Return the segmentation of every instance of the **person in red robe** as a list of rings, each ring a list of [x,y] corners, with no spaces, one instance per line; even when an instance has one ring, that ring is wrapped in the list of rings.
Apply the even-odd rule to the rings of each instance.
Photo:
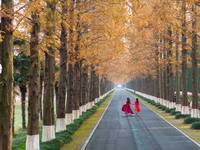
[[[139,107],[140,104],[138,100],[138,98],[136,98],[136,100],[134,104],[132,104],[136,106],[135,107],[136,115],[139,111],[140,113],[140,105]]]
[[[126,105],[125,103],[122,107],[122,111],[126,114],[130,114],[128,113],[133,114],[134,114],[130,106],[131,103],[129,98],[127,98]]]

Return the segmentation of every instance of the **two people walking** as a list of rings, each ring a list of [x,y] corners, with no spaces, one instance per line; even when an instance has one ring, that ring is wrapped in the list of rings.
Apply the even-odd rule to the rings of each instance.
[[[125,103],[122,107],[122,111],[126,114],[134,114],[130,106],[131,102],[130,103],[130,98],[127,98],[126,105]],[[134,104],[132,104],[136,106],[135,107],[136,115],[139,111],[140,113],[140,105],[139,107],[140,104],[138,100],[138,98],[136,98],[136,100]]]

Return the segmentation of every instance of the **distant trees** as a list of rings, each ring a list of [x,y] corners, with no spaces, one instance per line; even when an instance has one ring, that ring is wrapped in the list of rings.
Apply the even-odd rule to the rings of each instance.
[[[195,1],[187,1],[184,0],[180,1],[169,1],[155,2],[152,6],[148,6],[138,9],[138,15],[142,11],[139,18],[136,14],[133,18],[141,23],[134,23],[130,25],[134,29],[134,34],[129,33],[128,38],[137,35],[136,39],[130,39],[129,49],[132,58],[131,61],[136,64],[134,70],[129,69],[128,73],[133,73],[132,78],[135,79],[127,84],[136,90],[146,93],[153,96],[162,104],[169,108],[174,108],[174,103],[176,99],[176,110],[182,112],[182,114],[189,114],[188,87],[188,83],[192,85],[192,104],[191,115],[194,117],[199,117],[197,112],[198,104],[198,81],[197,66],[199,58],[197,53],[198,41],[197,29],[198,21],[197,16],[199,12],[197,8],[199,7]],[[192,75],[192,83],[189,83],[187,76],[189,67],[192,67],[193,74]],[[180,89],[182,89],[182,94],[180,98]],[[142,46],[137,45],[138,40]],[[139,34],[142,29],[144,34]],[[148,54],[145,49],[150,49]],[[175,90],[173,84],[177,85]],[[174,90],[177,93],[175,98]],[[148,12],[144,9],[148,7]],[[158,90],[157,86],[160,86],[160,90]],[[176,82],[173,81],[175,76]],[[142,70],[138,68],[146,68]],[[142,58],[144,55],[146,59]],[[156,57],[153,55],[156,54]],[[156,87],[156,91],[154,87]]]
[[[14,65],[15,71],[14,75],[15,85],[16,86],[18,85],[20,89],[21,95],[21,101],[22,117],[22,125],[23,129],[26,129],[26,116],[25,112],[26,108],[25,103],[26,105],[26,99],[27,87],[29,80],[30,64],[30,58],[27,56],[22,52],[15,56],[14,57]]]

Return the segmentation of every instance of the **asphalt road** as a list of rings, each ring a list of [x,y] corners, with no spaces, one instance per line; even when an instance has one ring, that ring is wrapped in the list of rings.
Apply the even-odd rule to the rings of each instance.
[[[135,102],[135,98],[131,94],[125,90],[118,88],[115,93],[109,107],[108,108],[89,142],[85,149],[88,150],[200,150],[200,147],[199,147],[189,139],[161,118],[150,109],[144,105],[145,104],[140,103],[141,111],[138,115],[135,114],[132,116],[125,117],[127,116],[121,111],[122,105],[126,103],[126,99],[128,96],[131,100],[131,104]],[[132,105],[132,110],[134,110],[134,105]]]

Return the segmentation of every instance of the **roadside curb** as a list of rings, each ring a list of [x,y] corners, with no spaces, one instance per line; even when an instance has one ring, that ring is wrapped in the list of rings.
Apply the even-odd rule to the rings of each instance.
[[[95,125],[90,134],[82,146],[80,150],[85,150],[85,149],[93,135],[95,131],[103,117],[109,106],[112,100],[114,95],[113,95],[105,110],[104,111],[98,121]]]

